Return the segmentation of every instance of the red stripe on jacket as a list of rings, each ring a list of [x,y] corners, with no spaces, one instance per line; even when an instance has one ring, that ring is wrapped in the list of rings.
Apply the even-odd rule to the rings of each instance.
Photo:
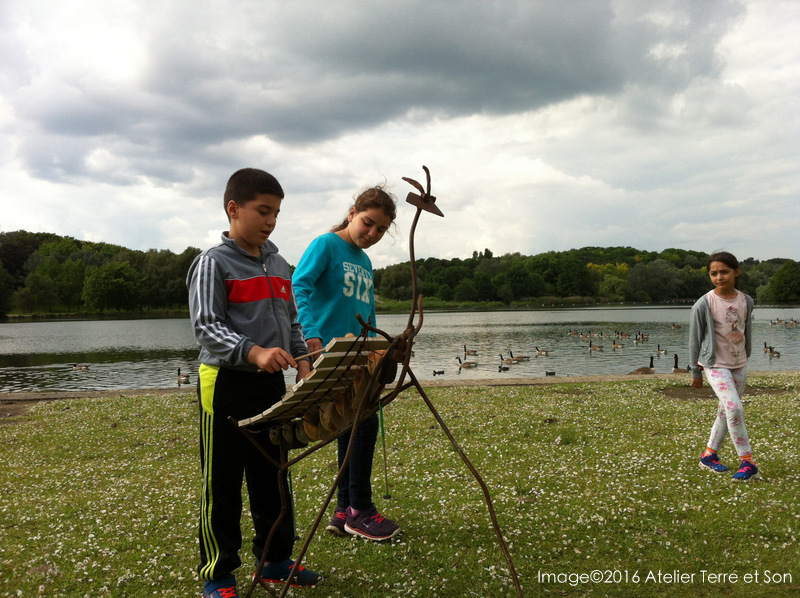
[[[253,302],[271,298],[280,299],[289,301],[291,297],[291,281],[278,277],[258,277],[254,278],[241,280],[226,280],[228,302],[234,303],[242,303]]]

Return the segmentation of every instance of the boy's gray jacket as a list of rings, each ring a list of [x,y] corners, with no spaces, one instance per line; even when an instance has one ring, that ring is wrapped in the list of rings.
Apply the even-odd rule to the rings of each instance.
[[[702,378],[702,371],[698,364],[700,362],[711,368],[716,360],[715,344],[716,346],[714,324],[708,302],[707,294],[696,301],[691,310],[690,325],[689,354],[692,378]],[[751,356],[752,338],[752,313],[755,301],[748,295],[743,293],[747,306],[747,312],[745,324],[745,347],[747,358]]]
[[[250,370],[255,370],[256,366],[247,363],[247,355],[255,344],[265,348],[281,347],[295,357],[307,353],[307,346],[297,316],[297,306],[291,283],[291,272],[287,262],[278,253],[278,248],[269,240],[262,246],[260,258],[248,254],[223,232],[221,243],[205,251],[195,258],[187,275],[190,315],[195,337],[200,346],[199,361],[204,364]]]

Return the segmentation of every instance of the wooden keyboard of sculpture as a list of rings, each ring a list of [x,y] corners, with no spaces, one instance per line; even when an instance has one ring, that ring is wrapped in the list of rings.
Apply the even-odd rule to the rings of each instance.
[[[372,377],[390,342],[382,337],[349,336],[332,339],[314,363],[311,372],[302,380],[291,388],[281,400],[260,414],[237,422],[239,427],[256,428],[269,428],[271,442],[278,444],[282,443],[288,448],[298,448],[313,442],[329,440],[352,427],[359,407],[363,404],[362,413],[368,413],[377,406],[383,385],[375,385]]]

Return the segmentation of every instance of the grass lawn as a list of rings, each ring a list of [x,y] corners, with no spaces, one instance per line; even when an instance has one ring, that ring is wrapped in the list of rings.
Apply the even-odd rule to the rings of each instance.
[[[756,483],[734,484],[728,475],[700,471],[697,463],[716,411],[709,393],[685,393],[685,382],[661,379],[531,386],[434,388],[427,393],[488,486],[526,596],[800,596],[800,373],[751,376],[744,409],[756,459],[765,479]],[[198,597],[196,529],[199,475],[197,405],[185,394],[143,394],[134,396],[42,402],[0,428],[0,597]],[[304,563],[326,577],[317,589],[291,590],[290,595],[353,597],[399,596],[442,597],[511,597],[516,596],[479,487],[417,394],[408,391],[385,409],[390,500],[384,499],[384,465],[379,437],[372,485],[379,510],[403,526],[403,535],[383,545],[319,532],[312,542]],[[309,529],[335,474],[335,446],[330,446],[301,461],[292,471],[300,535]],[[728,440],[719,455],[733,469],[737,456]],[[245,546],[249,546],[251,522],[247,513],[242,522]],[[242,596],[251,566],[238,571]]]

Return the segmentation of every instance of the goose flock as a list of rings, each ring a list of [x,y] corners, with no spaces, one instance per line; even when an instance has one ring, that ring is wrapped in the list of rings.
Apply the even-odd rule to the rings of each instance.
[[[463,356],[459,355],[455,357],[458,374],[463,369],[472,369],[490,366],[500,373],[514,371],[516,366],[525,362],[531,362],[532,358],[549,357],[553,350],[536,346],[530,355],[508,349],[500,353],[495,352],[496,358],[480,360],[481,355],[492,355],[492,351],[463,344]],[[623,352],[628,343],[638,346],[646,345],[650,340],[650,333],[640,331],[628,332],[617,330],[609,332],[582,331],[569,329],[567,336],[581,341],[589,354],[598,354],[609,348],[615,352]],[[647,375],[656,373],[655,356],[664,356],[672,354],[672,366],[664,373],[685,374],[691,370],[689,364],[681,366],[679,354],[670,351],[669,347],[657,342],[653,354],[647,355],[643,364],[628,373],[632,375]],[[770,359],[779,358],[781,353],[764,341],[764,352]],[[770,321],[771,325],[795,326],[797,320],[785,320]],[[545,376],[556,376],[556,369],[548,366],[545,370]],[[673,331],[684,328],[683,324],[673,322],[669,326]],[[445,374],[446,369],[434,369],[433,376],[440,376]],[[605,343],[602,339],[608,339]]]

